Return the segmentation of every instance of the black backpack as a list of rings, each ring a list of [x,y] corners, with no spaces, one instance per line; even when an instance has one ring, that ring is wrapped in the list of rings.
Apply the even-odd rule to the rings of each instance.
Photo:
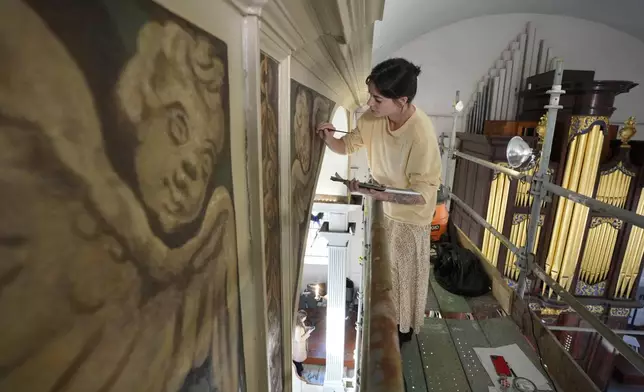
[[[446,290],[454,294],[469,297],[476,297],[488,293],[491,289],[491,281],[479,259],[473,252],[460,246],[458,240],[456,229],[450,218],[448,222],[448,240],[436,244],[436,250],[437,254],[434,263],[434,275],[437,282]]]

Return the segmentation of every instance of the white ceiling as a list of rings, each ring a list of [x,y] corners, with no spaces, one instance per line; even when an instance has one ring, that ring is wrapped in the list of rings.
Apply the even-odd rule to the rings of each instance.
[[[386,0],[383,19],[376,24],[373,49],[373,62],[379,62],[407,43],[424,34],[444,26],[463,20],[485,15],[518,13],[554,14],[575,17],[605,24],[640,39],[644,42],[644,0],[448,0]]]

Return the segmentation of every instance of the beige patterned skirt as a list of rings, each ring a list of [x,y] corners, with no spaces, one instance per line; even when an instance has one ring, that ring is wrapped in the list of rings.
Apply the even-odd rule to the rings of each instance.
[[[429,281],[430,255],[430,235],[431,225],[421,226],[399,222],[385,217],[385,223],[386,235],[389,240],[388,247],[392,281],[393,300],[401,333],[409,332],[410,327],[414,329],[414,333],[419,333],[424,321],[426,301]]]

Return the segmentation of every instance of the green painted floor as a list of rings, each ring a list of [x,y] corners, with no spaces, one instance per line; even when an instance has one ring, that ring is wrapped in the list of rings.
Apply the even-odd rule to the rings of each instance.
[[[430,316],[425,318],[425,323],[420,333],[402,347],[403,371],[407,391],[484,392],[488,392],[493,384],[472,349],[476,347],[496,347],[516,343],[540,370],[541,369],[537,355],[510,317],[505,315],[491,293],[477,298],[466,298],[451,294],[438,285],[430,271],[430,286],[428,292],[426,311]]]

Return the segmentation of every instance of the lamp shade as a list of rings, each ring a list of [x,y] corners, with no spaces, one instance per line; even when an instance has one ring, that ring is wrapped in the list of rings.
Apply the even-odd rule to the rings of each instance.
[[[509,166],[515,169],[523,167],[531,163],[534,158],[533,152],[529,145],[519,136],[514,136],[510,141],[507,146],[506,155]]]

